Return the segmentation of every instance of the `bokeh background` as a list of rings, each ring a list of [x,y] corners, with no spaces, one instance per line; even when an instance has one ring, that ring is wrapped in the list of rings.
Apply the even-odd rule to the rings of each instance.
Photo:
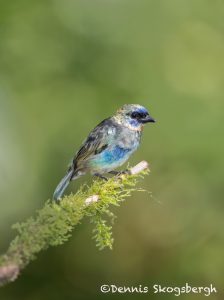
[[[11,229],[11,224],[28,218],[50,198],[57,183],[64,174],[68,163],[91,128],[125,103],[138,103],[146,106],[157,121],[145,129],[141,147],[129,163],[134,164],[144,159],[150,162],[151,174],[139,184],[153,194],[135,193],[115,211],[118,216],[114,229],[114,250],[98,251],[92,239],[92,225],[85,219],[76,229],[70,241],[60,247],[41,253],[35,261],[27,267],[17,281],[0,290],[0,300],[103,299],[121,298],[174,299],[175,295],[102,294],[99,287],[103,284],[111,284],[131,286],[160,284],[164,286],[180,286],[187,282],[194,286],[206,286],[212,284],[220,291],[209,299],[224,299],[224,220],[223,216],[224,172],[223,112],[224,84],[224,2],[220,0],[156,0],[50,0],[22,0],[18,1],[1,1],[0,8],[0,235],[0,251],[4,252],[15,233]],[[70,190],[75,191],[83,181],[91,182],[91,178],[87,176],[72,184]],[[183,295],[181,299],[205,299],[203,295]]]

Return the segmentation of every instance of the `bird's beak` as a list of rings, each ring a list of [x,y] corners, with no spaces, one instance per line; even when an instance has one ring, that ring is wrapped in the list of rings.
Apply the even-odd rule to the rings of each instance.
[[[149,115],[143,119],[141,119],[141,121],[143,124],[151,122],[155,122],[155,119],[154,119],[150,116]]]

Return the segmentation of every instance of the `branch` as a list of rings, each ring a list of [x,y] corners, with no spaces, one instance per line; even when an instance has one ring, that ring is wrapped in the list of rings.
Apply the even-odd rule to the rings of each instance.
[[[107,225],[107,221],[101,217],[105,215],[114,220],[115,216],[108,208],[112,205],[118,206],[126,197],[130,196],[131,192],[136,190],[135,186],[138,178],[148,173],[148,164],[145,160],[128,170],[130,171],[126,174],[122,174],[112,177],[108,181],[94,180],[91,186],[82,186],[76,194],[65,196],[61,200],[59,205],[49,199],[45,204],[43,208],[37,211],[36,216],[28,219],[24,222],[13,225],[13,228],[17,230],[17,235],[11,243],[6,253],[0,257],[0,286],[13,281],[17,278],[21,270],[27,266],[29,262],[36,258],[37,253],[50,247],[60,245],[67,241],[71,235],[73,228],[86,216],[90,217],[90,221],[95,225],[94,234],[94,238],[99,249],[107,247],[112,248],[113,240],[111,231],[112,227]]]

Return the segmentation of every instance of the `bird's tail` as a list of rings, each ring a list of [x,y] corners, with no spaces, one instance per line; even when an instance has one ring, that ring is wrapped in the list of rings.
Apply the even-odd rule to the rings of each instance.
[[[53,197],[54,200],[57,201],[60,199],[64,192],[71,180],[74,174],[74,170],[72,169],[68,171],[68,172],[62,179],[59,183],[54,192]]]

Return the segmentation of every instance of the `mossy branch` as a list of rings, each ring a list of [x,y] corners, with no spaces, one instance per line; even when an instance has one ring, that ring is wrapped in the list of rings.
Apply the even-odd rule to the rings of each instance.
[[[100,249],[107,247],[112,248],[113,241],[111,227],[107,223],[103,216],[109,216],[113,222],[115,216],[109,209],[111,205],[117,206],[136,189],[135,186],[139,178],[148,173],[148,166],[147,162],[143,161],[129,170],[129,174],[124,174],[110,178],[109,181],[95,180],[91,186],[82,186],[76,194],[63,197],[59,205],[49,200],[47,201],[42,209],[38,210],[36,216],[28,219],[24,222],[13,225],[13,228],[17,230],[17,235],[10,245],[6,253],[0,257],[0,285],[3,285],[16,279],[23,268],[36,257],[37,253],[50,247],[60,245],[67,241],[71,235],[73,228],[86,216],[90,217],[91,222],[95,225],[93,232],[97,247]]]

